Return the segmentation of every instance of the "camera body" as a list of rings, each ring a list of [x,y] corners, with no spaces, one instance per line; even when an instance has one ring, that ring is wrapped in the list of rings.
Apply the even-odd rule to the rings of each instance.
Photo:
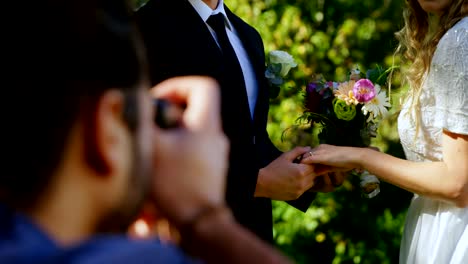
[[[176,128],[180,125],[183,113],[185,109],[185,106],[181,106],[164,99],[154,99],[153,104],[155,108],[155,115],[154,120],[155,124],[161,128],[166,129]]]

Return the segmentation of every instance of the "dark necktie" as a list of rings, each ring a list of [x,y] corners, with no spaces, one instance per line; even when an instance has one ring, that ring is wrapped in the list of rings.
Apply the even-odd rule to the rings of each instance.
[[[207,22],[210,26],[215,32],[217,37],[218,43],[221,49],[223,56],[223,60],[225,68],[224,71],[225,80],[229,85],[234,85],[240,90],[233,91],[235,94],[230,93],[230,96],[236,96],[241,100],[245,100],[247,108],[250,111],[249,108],[243,72],[236,54],[231,44],[227,35],[224,15],[220,13],[215,15],[210,16]]]

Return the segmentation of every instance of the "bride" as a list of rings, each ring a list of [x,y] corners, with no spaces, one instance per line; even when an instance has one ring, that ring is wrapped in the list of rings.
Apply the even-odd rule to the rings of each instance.
[[[366,148],[339,147],[328,145],[321,145],[312,151],[312,155],[304,159],[304,163],[320,163],[341,169],[362,168],[378,176],[383,180],[415,193],[408,211],[400,251],[400,263],[445,263],[449,264],[468,263],[468,16],[468,0],[406,0],[405,27],[397,34],[404,59],[411,64],[405,75],[411,87],[398,119],[399,135],[408,160],[403,160]]]

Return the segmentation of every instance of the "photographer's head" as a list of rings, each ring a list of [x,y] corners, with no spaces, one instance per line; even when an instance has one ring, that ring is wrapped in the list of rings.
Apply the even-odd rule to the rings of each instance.
[[[259,259],[270,259],[271,250],[237,225],[224,202],[229,143],[222,131],[220,112],[220,90],[216,81],[208,77],[190,76],[167,79],[150,90],[145,53],[132,18],[133,14],[126,0],[24,0],[6,2],[2,8],[14,16],[2,31],[2,101],[0,105],[2,117],[2,148],[4,152],[0,177],[0,263],[192,263],[194,259],[172,245],[165,245],[156,240],[134,242],[123,234],[99,235],[95,233],[126,231],[145,201],[180,229],[187,250],[203,260],[231,259],[231,263],[237,263],[235,256],[244,257],[246,251],[255,252]],[[157,98],[182,107],[171,129],[161,129],[154,121],[152,95]],[[231,236],[236,236],[237,246],[235,252],[230,251]]]
[[[43,226],[47,230],[63,240],[80,238],[66,235],[66,226],[71,220],[82,225],[76,233],[103,231],[125,227],[139,207],[145,193],[151,147],[151,105],[147,96],[148,82],[142,73],[146,72],[142,46],[137,37],[127,3],[122,0],[72,0],[66,1],[50,0],[46,1],[26,0],[12,3],[14,10],[21,10],[21,15],[2,38],[7,44],[6,55],[2,61],[8,69],[4,77],[5,92],[2,97],[9,101],[2,104],[4,119],[2,128],[6,134],[3,138],[6,157],[0,183],[0,198],[2,203],[33,215],[40,224],[53,217],[58,217],[57,226]],[[72,209],[80,214],[66,214]]]

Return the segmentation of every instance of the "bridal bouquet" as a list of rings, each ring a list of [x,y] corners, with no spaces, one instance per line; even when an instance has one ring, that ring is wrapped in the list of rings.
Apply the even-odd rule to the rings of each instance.
[[[304,114],[298,119],[319,129],[318,137],[320,143],[344,146],[366,147],[370,145],[370,139],[376,136],[379,123],[386,115],[390,106],[389,98],[386,93],[382,88],[386,83],[389,70],[385,70],[379,66],[374,69],[368,70],[365,75],[356,69],[351,71],[348,80],[342,82],[328,81],[321,76],[316,76],[313,81],[307,85],[304,98]],[[374,175],[370,175],[367,171],[360,171],[354,170],[352,173],[360,176],[361,181],[360,185],[363,192],[366,197],[371,198],[377,195],[380,191],[379,187],[380,183],[378,179]]]

